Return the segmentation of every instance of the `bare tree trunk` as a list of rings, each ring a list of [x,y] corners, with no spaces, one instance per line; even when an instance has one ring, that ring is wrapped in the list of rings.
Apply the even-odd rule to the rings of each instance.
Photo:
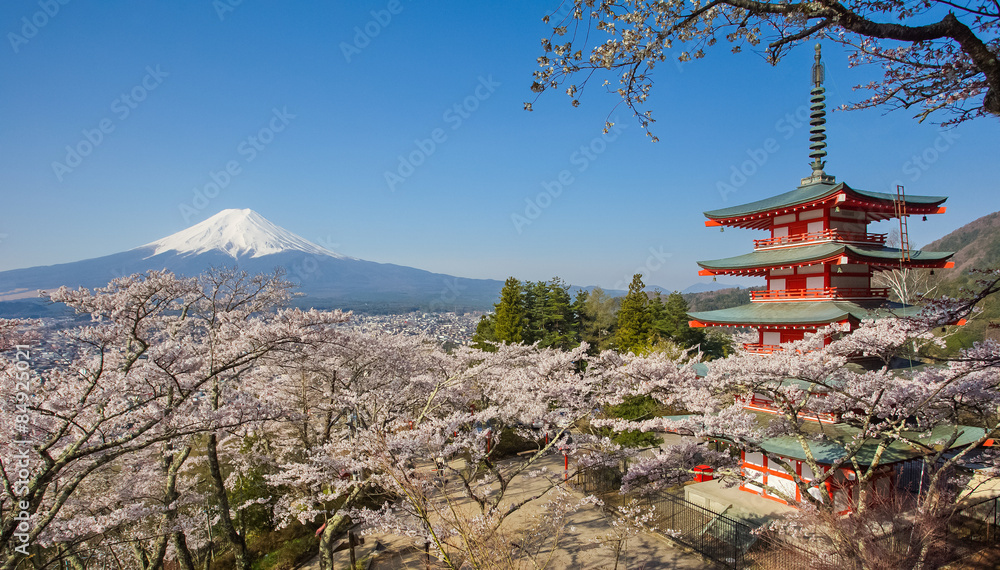
[[[332,517],[327,523],[321,535],[319,547],[320,561],[320,568],[323,570],[333,570],[333,556],[334,540],[349,527],[351,522],[350,518],[343,514],[339,514]]]
[[[230,515],[230,506],[218,456],[218,441],[216,436],[213,432],[208,438],[206,449],[211,478],[211,491],[220,508],[220,517],[219,522],[222,529],[222,534],[234,550],[236,570],[251,570],[252,564],[252,556],[248,549],[244,538],[237,530]]]
[[[189,549],[186,543],[186,539],[184,534],[180,532],[176,532],[171,535],[173,546],[177,552],[178,562],[182,570],[196,570],[193,558]]]
[[[145,550],[142,546],[140,542],[137,541],[132,543],[133,552],[136,560],[141,570],[147,570],[149,567],[149,561],[148,556]]]
[[[333,570],[333,557],[334,539],[340,534],[347,530],[351,523],[351,519],[347,516],[342,514],[337,514],[330,518],[327,522],[320,537],[319,551],[320,559],[320,566],[321,570]],[[351,507],[361,496],[364,485],[358,485],[353,488],[350,494],[346,499],[340,508],[345,510]]]

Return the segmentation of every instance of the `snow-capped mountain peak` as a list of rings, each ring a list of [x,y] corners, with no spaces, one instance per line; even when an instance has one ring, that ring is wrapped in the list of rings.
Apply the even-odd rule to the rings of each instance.
[[[140,247],[153,249],[151,256],[166,252],[174,252],[182,254],[199,254],[217,250],[236,258],[248,256],[254,258],[282,252],[295,251],[343,259],[347,257],[319,246],[274,224],[251,209],[226,209],[191,227]]]

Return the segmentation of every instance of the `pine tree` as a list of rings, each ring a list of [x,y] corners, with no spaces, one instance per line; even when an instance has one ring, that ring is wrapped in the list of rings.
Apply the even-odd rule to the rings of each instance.
[[[496,342],[509,343],[521,343],[524,339],[525,311],[522,295],[522,285],[515,277],[508,277],[501,292],[501,299],[495,306],[493,325],[494,338]]]
[[[645,292],[641,274],[635,274],[629,286],[629,291],[623,300],[618,313],[617,330],[614,339],[615,348],[620,352],[640,352],[648,348],[650,344],[651,325],[648,310],[648,298]]]
[[[495,334],[495,314],[488,314],[482,316],[472,337],[472,342],[471,346],[478,349],[492,352],[496,348],[491,344],[497,341]]]
[[[579,332],[581,340],[590,344],[590,354],[596,354],[602,350],[609,348],[609,344],[614,336],[616,325],[616,309],[617,299],[608,296],[600,287],[595,288],[580,301],[579,318],[581,325]]]
[[[544,281],[537,282],[525,282],[523,289],[523,305],[525,312],[525,323],[523,329],[523,342],[530,344],[545,339],[545,306],[548,293],[548,287]]]
[[[540,346],[545,347],[554,347],[566,350],[579,345],[579,337],[573,325],[573,314],[568,285],[558,277],[555,277],[546,284],[545,301],[543,306],[542,323],[541,328],[544,332]]]

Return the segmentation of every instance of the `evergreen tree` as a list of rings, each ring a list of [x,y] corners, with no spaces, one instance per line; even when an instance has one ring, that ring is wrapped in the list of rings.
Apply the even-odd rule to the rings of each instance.
[[[568,285],[558,277],[555,277],[546,284],[545,301],[542,310],[542,329],[544,333],[540,340],[542,347],[554,347],[566,350],[579,345],[579,336],[573,324],[573,313]]]
[[[472,337],[472,342],[471,346],[478,349],[486,351],[494,351],[495,347],[491,343],[496,343],[496,338],[494,329],[495,323],[494,314],[488,314],[482,316],[477,325],[476,331]]]
[[[616,325],[616,308],[617,300],[607,295],[600,287],[594,289],[581,300],[579,310],[580,314],[579,319],[581,326],[579,332],[581,340],[590,344],[590,353],[594,354],[608,348],[614,334]]]
[[[589,296],[589,292],[580,288],[578,291],[571,307],[573,315],[573,325],[578,337],[582,341],[586,341],[585,335],[589,329],[592,322],[592,317],[586,312],[587,303]]]
[[[670,331],[666,330],[666,307],[660,292],[656,292],[649,302],[648,309],[652,333],[654,337],[661,339],[671,339]]]
[[[536,282],[525,282],[523,289],[523,304],[525,311],[525,323],[523,329],[523,342],[530,344],[542,340],[545,336],[545,307],[548,291],[546,283],[542,281]]]
[[[622,301],[617,320],[617,329],[614,339],[615,348],[620,352],[640,352],[648,348],[650,344],[651,325],[648,310],[648,300],[640,274],[635,274],[629,286],[629,292]]]
[[[687,302],[679,292],[675,291],[668,296],[664,306],[663,323],[663,329],[668,337],[683,345],[691,344],[685,340],[691,340],[690,328],[688,324],[689,320],[688,314],[689,306]]]
[[[521,343],[524,339],[525,312],[522,295],[522,285],[515,277],[509,277],[506,281],[501,293],[500,301],[495,306],[493,321],[493,334],[495,342],[508,343]]]

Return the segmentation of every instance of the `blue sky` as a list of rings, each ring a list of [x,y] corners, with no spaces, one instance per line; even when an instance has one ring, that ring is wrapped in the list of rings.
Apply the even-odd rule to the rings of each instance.
[[[800,47],[774,68],[753,52],[733,56],[724,45],[692,64],[662,64],[656,71],[656,90],[650,101],[660,142],[652,144],[632,117],[594,80],[575,109],[561,92],[543,94],[530,113],[523,110],[546,26],[540,20],[558,1],[373,2],[157,1],[6,0],[0,7],[0,72],[4,78],[0,99],[0,181],[5,205],[0,211],[0,270],[73,261],[136,247],[187,227],[225,208],[252,208],[280,226],[347,255],[467,277],[543,280],[557,275],[574,284],[622,288],[634,272],[646,273],[645,282],[672,290],[700,281],[695,261],[745,253],[759,232],[705,229],[701,212],[789,191],[808,173],[807,132],[794,117],[807,104],[812,49]],[[910,223],[911,243],[925,243],[1000,207],[997,149],[1000,122],[988,118],[947,131],[902,112],[834,112],[828,119],[828,173],[857,188],[887,192],[901,181],[910,194],[948,195],[948,214]],[[831,43],[823,46],[830,106],[864,97],[850,87],[877,78],[878,68],[848,69],[844,50]],[[755,154],[761,162],[744,181],[732,174]],[[610,115],[621,129],[602,137],[603,121]],[[68,157],[67,145],[90,153]]]

